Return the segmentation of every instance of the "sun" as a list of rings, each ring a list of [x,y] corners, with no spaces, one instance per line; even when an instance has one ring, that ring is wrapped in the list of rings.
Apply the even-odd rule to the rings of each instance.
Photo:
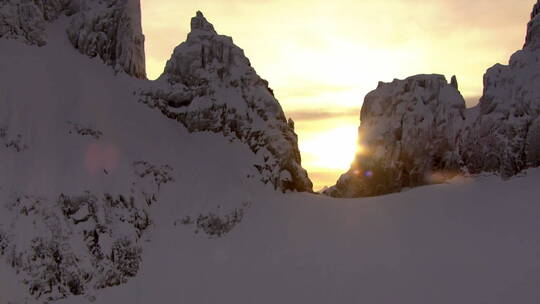
[[[343,172],[348,170],[355,156],[357,150],[357,146],[355,138],[357,137],[357,125],[351,124],[345,124],[332,127],[325,131],[319,132],[312,134],[303,140],[300,140],[300,149],[303,153],[305,167],[314,168],[321,171],[330,171]]]

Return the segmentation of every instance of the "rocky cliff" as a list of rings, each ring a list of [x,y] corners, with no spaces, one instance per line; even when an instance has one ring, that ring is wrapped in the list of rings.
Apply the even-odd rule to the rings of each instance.
[[[503,178],[508,178],[530,167],[536,167],[540,165],[540,49],[540,17],[539,13],[540,3],[534,6],[529,24],[524,48],[512,55],[508,65],[497,64],[488,70],[484,76],[484,91],[478,106],[470,110],[473,114],[469,123],[465,126],[460,145],[460,152],[464,162],[470,173],[478,173],[483,171],[500,173]]]
[[[335,186],[324,192],[329,195],[341,197],[369,196],[399,191],[403,188],[443,181],[459,172],[466,174],[489,172],[498,174],[505,179],[513,176],[528,168],[540,166],[540,1],[533,8],[523,49],[512,55],[508,65],[495,64],[484,74],[484,92],[477,107],[465,110],[463,100],[457,89],[457,82],[454,78],[449,86],[440,76],[416,76],[405,80],[381,85],[367,96],[362,110],[359,142],[366,151],[358,156],[348,172],[341,177]]]
[[[395,80],[391,83],[379,83],[379,87],[366,96],[361,112],[361,125],[359,129],[359,151],[349,171],[341,176],[336,186],[324,191],[329,195],[339,197],[373,196],[398,191],[405,187],[412,187],[422,185],[454,175],[458,172],[460,167],[456,144],[456,139],[459,134],[459,129],[464,120],[465,102],[457,89],[457,82],[454,77],[450,84],[442,75],[419,75],[402,80]]]
[[[98,57],[117,71],[121,71],[138,78],[146,78],[144,48],[144,37],[142,33],[140,5],[139,0],[38,0],[34,1],[20,0],[4,0],[0,9],[0,38],[17,39],[31,45],[43,46],[47,44],[47,28],[51,23],[63,16],[69,19],[66,33],[74,47],[82,53],[90,57]]]
[[[281,107],[268,86],[268,82],[257,75],[241,48],[235,45],[231,37],[219,35],[200,11],[191,21],[191,30],[186,41],[178,46],[167,63],[164,72],[151,88],[141,91],[141,101],[153,108],[157,108],[165,115],[180,122],[191,132],[208,131],[221,134],[234,140],[247,144],[259,159],[255,166],[261,174],[263,182],[273,184],[276,188],[284,190],[312,191],[312,184],[301,164],[301,159],[293,121],[287,120]]]

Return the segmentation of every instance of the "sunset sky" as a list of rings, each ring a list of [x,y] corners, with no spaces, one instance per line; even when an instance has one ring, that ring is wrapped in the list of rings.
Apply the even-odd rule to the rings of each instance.
[[[377,86],[378,81],[387,81],[422,73],[434,73],[457,76],[461,91],[470,105],[475,104],[482,92],[482,77],[485,70],[497,62],[507,63],[509,56],[523,45],[527,24],[534,0],[338,0],[334,1],[310,0],[205,0],[189,1],[167,0],[142,0],[143,25],[146,38],[147,68],[150,79],[156,78],[161,73],[175,46],[184,41],[190,29],[190,19],[200,9],[220,34],[232,36],[236,44],[243,49],[260,76],[267,79],[288,116],[295,120],[304,166],[309,172],[316,189],[334,184],[339,175],[347,170],[354,155],[360,108],[365,95]]]

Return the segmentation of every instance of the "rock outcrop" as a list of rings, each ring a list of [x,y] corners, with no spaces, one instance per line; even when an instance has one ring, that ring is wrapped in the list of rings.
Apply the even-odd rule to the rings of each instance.
[[[68,16],[70,21],[66,31],[70,41],[77,50],[90,57],[98,57],[117,71],[121,71],[138,78],[146,78],[144,48],[144,37],[142,33],[140,5],[139,0],[38,0],[34,1],[24,0],[4,0],[0,9],[0,38],[17,39],[31,45],[43,46],[47,44],[47,26],[62,16]]]
[[[460,145],[461,156],[470,173],[491,172],[500,173],[503,178],[508,178],[530,167],[536,167],[540,165],[540,30],[539,2],[534,7],[528,27],[526,42],[524,48],[512,55],[508,65],[497,64],[488,70],[484,76],[484,92],[479,104],[476,109],[470,109],[475,112],[470,123],[465,127]]]
[[[391,83],[379,83],[378,88],[367,95],[361,113],[361,125],[359,129],[359,151],[349,171],[340,177],[338,184],[324,192],[329,195],[339,197],[373,196],[398,191],[405,187],[412,187],[427,184],[455,174],[459,171],[460,164],[456,146],[456,139],[459,134],[459,129],[464,120],[465,102],[457,89],[457,82],[454,77],[450,85],[442,75],[419,75],[402,80],[395,80]]]
[[[99,195],[88,192],[72,196],[61,194],[53,201],[46,198],[27,195],[15,196],[12,201],[4,203],[2,211],[12,219],[5,227],[0,225],[0,256],[6,259],[8,265],[15,269],[28,289],[29,294],[41,303],[55,302],[71,296],[86,296],[91,303],[96,290],[117,286],[125,283],[131,278],[137,275],[142,258],[142,244],[146,232],[151,227],[150,208],[158,199],[161,185],[175,181],[171,176],[172,168],[165,166],[158,167],[143,161],[133,163],[134,172],[132,187],[128,193],[116,194],[103,193]]]
[[[0,37],[10,39],[20,39],[28,44],[42,46],[46,44],[46,29],[47,23],[54,21],[64,12],[68,9],[70,0],[55,0],[45,1],[41,0],[37,1],[13,0],[5,0],[1,2],[0,13]]]
[[[102,0],[99,5],[89,6],[82,2],[79,12],[72,17],[70,25],[67,30],[68,36],[74,47],[82,53],[91,57],[99,56],[105,63],[115,68],[116,71],[122,71],[137,78],[146,79],[144,44],[145,39],[142,33],[140,1],[136,0]]]
[[[247,144],[260,160],[254,165],[261,174],[263,182],[273,184],[276,188],[284,190],[312,191],[312,184],[301,164],[300,154],[292,120],[287,121],[282,109],[265,80],[258,76],[241,49],[233,43],[233,38],[217,34],[212,24],[208,22],[200,11],[191,21],[191,29],[186,42],[179,45],[166,65],[164,72],[151,88],[141,92],[141,101],[154,108],[158,108],[164,115],[181,123],[191,132],[208,131],[222,134],[227,137]]]
[[[487,172],[499,174],[504,180],[529,168],[540,166],[540,0],[533,8],[523,49],[512,55],[508,65],[497,64],[489,69],[484,76],[484,92],[477,107],[465,110],[463,100],[457,89],[457,81],[453,77],[449,87],[441,77],[416,76],[403,81],[395,81],[391,84],[384,84],[367,96],[361,113],[360,142],[367,151],[358,156],[348,172],[341,177],[335,186],[324,192],[329,195],[340,197],[369,196],[399,191],[403,188],[443,181],[459,172],[469,174]],[[412,89],[414,93],[406,93]]]

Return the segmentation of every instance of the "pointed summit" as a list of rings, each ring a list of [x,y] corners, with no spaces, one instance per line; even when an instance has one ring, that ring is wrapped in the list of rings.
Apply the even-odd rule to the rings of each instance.
[[[539,18],[540,12],[540,0],[534,5],[531,15],[531,19],[528,24],[526,40],[524,47],[524,49],[535,50],[540,48],[540,16]]]
[[[196,16],[191,19],[191,30],[192,32],[197,31],[209,32],[210,33],[217,34],[212,24],[208,22],[201,11],[197,11]]]
[[[252,163],[260,175],[261,181],[272,184],[279,189],[311,192],[313,187],[306,171],[302,168],[297,136],[294,132],[293,124],[288,122],[281,106],[274,96],[266,81],[257,74],[243,50],[234,43],[231,37],[218,34],[200,11],[191,20],[191,30],[186,41],[177,46],[158,81],[164,86],[160,89],[142,92],[144,102],[153,108],[157,108],[168,117],[181,123],[191,132],[207,132],[222,133],[225,137],[242,142],[249,146],[257,159]]]

